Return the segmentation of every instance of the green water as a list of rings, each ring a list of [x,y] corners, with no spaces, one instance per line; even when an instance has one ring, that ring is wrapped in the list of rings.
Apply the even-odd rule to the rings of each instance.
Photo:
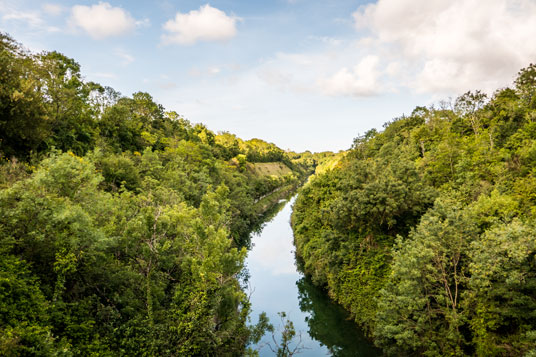
[[[313,285],[310,280],[301,273],[297,266],[294,251],[292,230],[290,226],[291,201],[282,206],[281,210],[266,224],[261,231],[252,237],[252,248],[248,255],[247,264],[249,275],[249,291],[251,295],[253,324],[260,312],[265,311],[277,330],[280,320],[277,313],[284,311],[293,323],[298,334],[291,344],[291,349],[298,347],[301,356],[377,356],[381,355],[351,320],[345,310],[330,301],[325,292]],[[259,349],[260,356],[273,356],[274,354],[270,348],[277,349],[273,340],[280,341],[280,334],[276,331],[273,337],[271,333],[264,336],[263,341],[255,348]]]

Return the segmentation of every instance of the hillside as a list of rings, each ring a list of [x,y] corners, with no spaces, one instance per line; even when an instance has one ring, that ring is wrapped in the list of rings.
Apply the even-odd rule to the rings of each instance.
[[[294,207],[292,220],[297,251],[314,283],[327,289],[331,297],[351,312],[356,322],[365,328],[372,339],[390,355],[430,355],[531,356],[536,353],[536,173],[535,169],[536,127],[536,65],[520,70],[513,87],[498,90],[489,98],[479,91],[466,93],[449,105],[438,107],[417,107],[410,116],[404,116],[385,124],[383,132],[372,130],[356,139],[352,148],[338,164],[316,174],[300,192]]]
[[[192,124],[175,112],[167,111],[147,93],[138,92],[128,97],[100,84],[84,81],[79,64],[58,52],[30,53],[4,33],[0,35],[0,229],[0,355],[108,355],[241,355],[256,331],[246,325],[250,304],[240,281],[250,231],[262,223],[263,213],[303,182],[314,166],[297,161],[275,145],[257,139],[246,148],[218,141],[219,136],[201,124]]]

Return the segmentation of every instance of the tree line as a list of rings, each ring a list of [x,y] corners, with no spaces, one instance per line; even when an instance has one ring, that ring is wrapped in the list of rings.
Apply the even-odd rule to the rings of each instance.
[[[490,97],[479,91],[465,93],[454,101],[428,107],[417,107],[410,115],[398,118],[384,125],[384,131],[372,130],[355,139],[353,146],[338,162],[312,179],[300,192],[295,204],[292,218],[297,253],[304,261],[305,269],[315,284],[326,288],[330,296],[351,312],[355,320],[388,355],[423,355],[536,356],[536,65],[531,64],[519,72],[512,87],[499,89]]]
[[[58,52],[31,53],[5,33],[0,35],[0,354],[10,356],[95,355],[110,356],[127,355],[243,355],[249,340],[257,338],[259,327],[248,327],[249,301],[242,287],[243,266],[251,230],[261,222],[265,205],[260,209],[256,201],[275,189],[299,185],[316,163],[310,153],[288,153],[264,141],[223,140],[231,134],[216,134],[201,124],[193,124],[175,112],[166,110],[147,93],[139,92],[128,97],[100,84],[85,81],[77,62]],[[256,176],[251,168],[255,161],[283,162],[291,171],[283,176]]]

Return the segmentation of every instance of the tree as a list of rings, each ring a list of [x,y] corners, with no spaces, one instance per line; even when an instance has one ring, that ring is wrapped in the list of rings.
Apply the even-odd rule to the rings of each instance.
[[[471,262],[469,266],[470,277],[469,284],[470,289],[467,293],[465,307],[471,311],[470,325],[473,332],[476,352],[480,356],[521,355],[530,351],[536,352],[536,316],[534,312],[536,308],[536,243],[534,238],[536,234],[535,228],[516,219],[510,223],[497,224],[483,234],[480,238],[471,244],[470,254]]]
[[[468,91],[461,96],[456,99],[454,110],[460,115],[469,119],[472,128],[475,135],[479,135],[481,129],[481,125],[478,113],[477,113],[479,109],[483,108],[486,102],[487,95],[479,91],[474,92]]]
[[[536,109],[536,64],[531,64],[527,67],[522,69],[518,72],[518,76],[514,83],[517,91],[521,97],[528,105],[532,109]]]
[[[392,354],[402,351],[434,354],[439,355],[463,355],[466,342],[461,331],[464,321],[460,300],[467,283],[467,251],[477,232],[474,224],[456,201],[448,198],[439,198],[432,209],[423,216],[421,222],[405,242],[400,236],[393,256],[392,271],[385,288],[381,291],[378,306],[376,326],[374,333],[378,343],[387,349]]]
[[[79,155],[83,155],[89,150],[94,147],[97,134],[94,119],[97,114],[91,105],[90,96],[94,87],[94,83],[87,84],[83,82],[80,71],[80,65],[74,60],[56,51],[43,53],[36,58],[40,78],[43,80],[42,94],[45,101],[52,134],[46,141],[46,146],[44,150],[53,146],[64,151],[70,150]]]
[[[27,159],[31,152],[35,152],[43,142],[50,134],[50,121],[44,100],[42,96],[42,84],[32,56],[25,51],[22,47],[6,34],[0,33],[0,72],[2,76],[0,83],[0,154],[9,157],[14,156],[20,158]]]

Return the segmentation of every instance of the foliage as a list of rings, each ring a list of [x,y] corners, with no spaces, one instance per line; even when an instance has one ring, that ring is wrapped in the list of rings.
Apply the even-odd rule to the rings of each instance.
[[[262,222],[264,212],[279,200],[280,194],[299,185],[317,162],[296,162],[282,150],[261,140],[224,142],[202,124],[193,125],[175,112],[168,112],[148,94],[139,92],[127,98],[110,88],[83,81],[79,64],[58,52],[29,53],[7,35],[0,34],[0,70],[3,74],[0,83],[0,355],[102,355],[106,356],[129,355],[242,355],[248,342],[256,337],[265,326],[248,327],[249,302],[240,282],[250,231]],[[265,177],[246,169],[251,160],[275,161],[288,169],[288,175]],[[239,166],[233,165],[233,157],[239,157]]]
[[[535,68],[532,64],[519,72],[513,88],[503,88],[489,97],[479,91],[465,93],[452,104],[426,108],[418,106],[410,116],[398,118],[385,125],[382,132],[372,130],[356,139],[351,150],[335,164],[321,170],[301,190],[295,205],[292,220],[297,251],[314,283],[327,288],[331,297],[344,306],[389,355],[453,355],[506,356],[530,354],[536,351],[535,328],[536,324],[534,279],[535,249],[534,215],[536,211],[535,147],[536,143]]]

